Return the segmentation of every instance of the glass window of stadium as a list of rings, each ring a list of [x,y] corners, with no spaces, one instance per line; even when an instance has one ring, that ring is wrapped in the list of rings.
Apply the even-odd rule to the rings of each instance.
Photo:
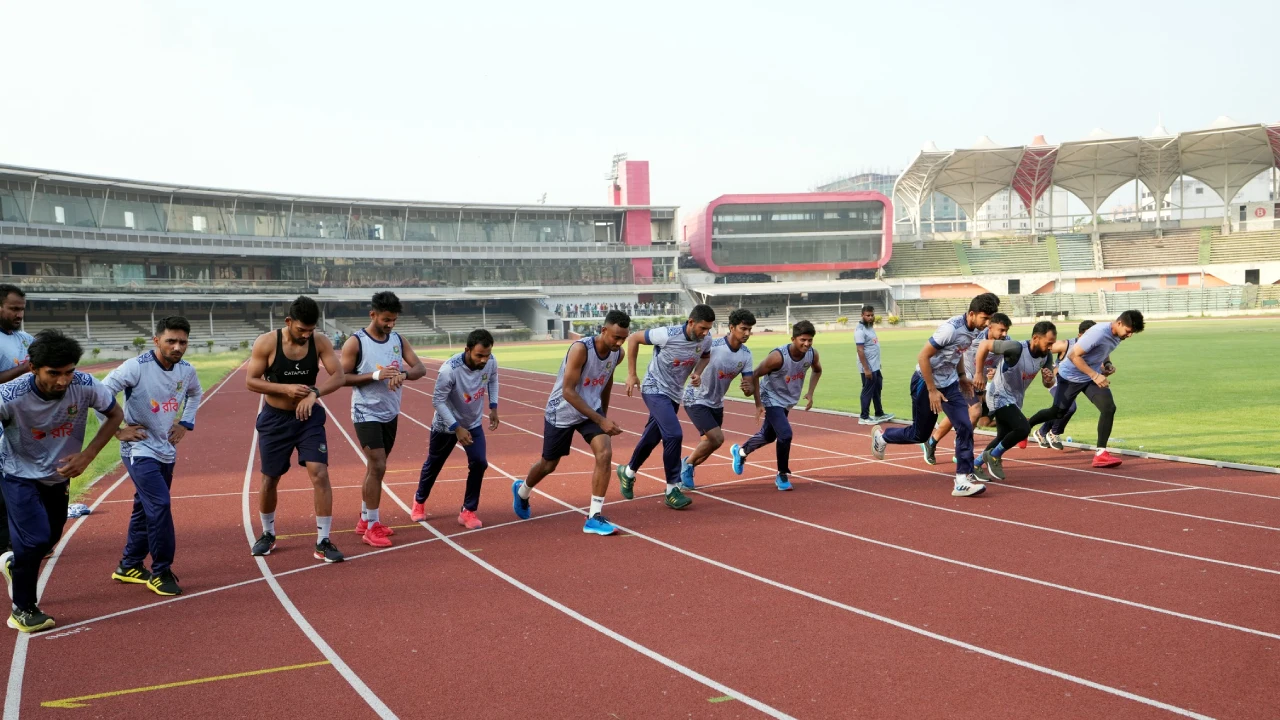
[[[879,258],[883,236],[884,207],[878,201],[860,202],[792,203],[761,205],[720,205],[713,213],[712,260],[721,265],[767,265],[873,261]]]

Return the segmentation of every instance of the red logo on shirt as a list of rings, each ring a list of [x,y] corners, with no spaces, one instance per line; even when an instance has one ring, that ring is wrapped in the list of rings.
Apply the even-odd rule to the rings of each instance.
[[[464,392],[463,394],[465,402],[469,404],[474,401],[478,401],[484,398],[487,393],[487,388],[481,387],[474,395]]]
[[[32,428],[32,435],[35,440],[43,440],[49,437],[56,438],[62,438],[69,437],[74,431],[74,423],[67,422],[59,426],[46,430],[42,430],[38,428]]]
[[[672,360],[671,367],[675,368],[679,368],[683,366],[691,366],[696,364],[696,358],[691,358],[687,359],[676,359]]]
[[[601,387],[605,385],[611,376],[609,375],[604,375],[594,378],[584,378],[582,383],[583,387]]]
[[[155,413],[164,412],[175,412],[179,409],[180,405],[179,401],[175,398],[171,398],[161,404],[154,399],[150,400],[151,412]]]

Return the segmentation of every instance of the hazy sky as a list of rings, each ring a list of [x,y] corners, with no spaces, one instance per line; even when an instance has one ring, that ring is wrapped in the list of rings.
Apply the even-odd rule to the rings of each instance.
[[[4,80],[0,84],[0,162],[149,180],[287,192],[447,201],[533,202],[545,192],[551,204],[605,204],[609,158],[617,151],[651,162],[653,202],[692,208],[727,192],[804,191],[849,169],[903,168],[927,140],[943,148],[966,147],[984,133],[1000,144],[1022,144],[1041,132],[1051,142],[1079,139],[1098,126],[1118,135],[1147,134],[1160,116],[1171,131],[1202,128],[1223,113],[1243,122],[1280,121],[1270,36],[1259,14],[1267,3],[1142,2],[742,2],[306,2],[4,2]]]

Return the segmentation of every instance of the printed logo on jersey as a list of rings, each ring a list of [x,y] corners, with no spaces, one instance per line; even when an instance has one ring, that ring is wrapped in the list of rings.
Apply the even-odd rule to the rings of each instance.
[[[48,438],[62,438],[69,437],[74,431],[74,423],[67,422],[54,428],[46,429],[32,428],[31,432],[34,439],[39,441]]]
[[[603,374],[595,378],[583,378],[583,387],[600,387],[606,384],[612,374]]]
[[[401,349],[399,345],[393,345],[391,350],[392,354],[399,355],[400,355],[401,351]]]
[[[724,370],[717,370],[717,378],[721,380],[731,379],[738,375],[743,370],[745,363],[743,362],[737,362],[736,369]]]
[[[77,415],[79,410],[78,405],[74,404],[70,404],[66,410],[66,414],[69,418]]]
[[[157,414],[161,412],[176,412],[181,405],[175,396],[161,403],[152,398],[150,401],[151,412]]]
[[[483,399],[487,394],[487,388],[481,387],[474,394],[463,392],[464,401],[468,404]]]

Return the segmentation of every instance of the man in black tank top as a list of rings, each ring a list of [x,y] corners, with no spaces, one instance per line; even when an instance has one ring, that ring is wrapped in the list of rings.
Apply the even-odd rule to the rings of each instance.
[[[329,538],[332,522],[332,492],[328,475],[324,408],[317,405],[320,397],[345,385],[344,373],[331,341],[315,329],[321,314],[314,299],[300,295],[290,306],[284,328],[259,336],[254,343],[247,371],[247,389],[264,395],[264,403],[256,422],[261,467],[260,516],[264,530],[252,549],[252,555],[269,555],[275,545],[275,513],[279,478],[290,468],[293,452],[297,452],[299,465],[305,466],[313,486],[318,535],[314,558],[327,562],[341,562],[344,558]],[[323,384],[315,386],[321,363],[328,374]]]

